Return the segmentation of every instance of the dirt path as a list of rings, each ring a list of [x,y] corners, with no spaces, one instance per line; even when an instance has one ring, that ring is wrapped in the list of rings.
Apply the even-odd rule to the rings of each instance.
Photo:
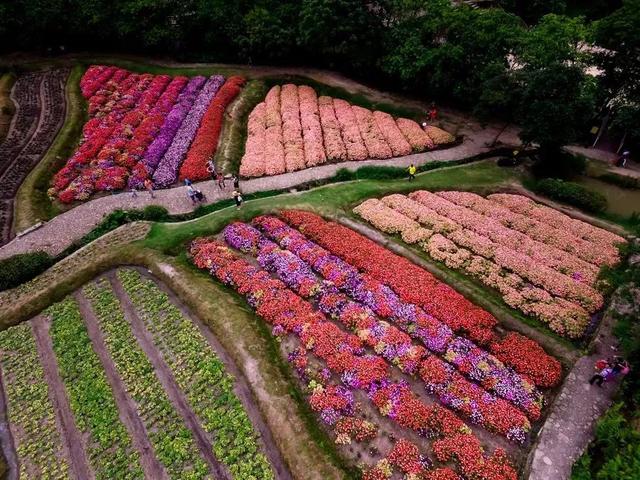
[[[7,406],[2,372],[0,369],[0,441],[3,457],[6,463],[7,470],[5,480],[18,480],[18,463],[14,440],[11,432],[7,415]]]
[[[234,392],[239,398],[253,425],[260,433],[262,448],[275,472],[277,480],[292,480],[292,477],[273,438],[272,432],[268,427],[258,407],[245,377],[227,352],[209,328],[183,304],[173,291],[157,278],[149,274],[148,270],[141,268],[136,268],[142,275],[154,281],[162,291],[166,293],[173,304],[181,311],[183,315],[194,323],[208,342],[212,349],[224,364],[226,371],[234,377]]]
[[[168,477],[161,464],[157,459],[153,448],[148,438],[147,432],[138,414],[136,405],[127,393],[121,379],[109,354],[95,316],[89,302],[81,291],[77,291],[74,296],[78,304],[94,350],[101,362],[118,407],[120,419],[128,430],[131,436],[133,445],[140,454],[140,461],[146,478],[164,480]]]
[[[49,320],[43,316],[39,316],[32,320],[32,328],[45,376],[56,414],[59,429],[64,440],[66,453],[70,461],[70,466],[77,480],[91,480],[95,479],[94,473],[91,469],[84,448],[85,442],[75,424],[75,420],[69,404],[65,389],[59,374],[57,362],[49,332],[50,324]]]
[[[202,428],[198,419],[190,407],[183,393],[178,386],[169,368],[162,358],[161,354],[157,349],[150,334],[137,314],[134,307],[116,276],[112,271],[107,277],[111,284],[115,294],[119,300],[125,316],[140,346],[153,366],[156,374],[169,398],[179,414],[184,420],[187,427],[192,433],[203,458],[209,466],[210,470],[218,480],[231,480],[230,474],[214,455],[212,444],[207,434]]]

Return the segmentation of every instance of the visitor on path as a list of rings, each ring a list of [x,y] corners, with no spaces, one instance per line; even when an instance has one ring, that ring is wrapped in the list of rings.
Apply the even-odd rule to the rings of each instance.
[[[210,173],[213,180],[217,179],[217,172],[214,161],[211,158],[207,163],[207,171]]]
[[[218,186],[220,189],[224,189],[226,187],[225,178],[223,174],[221,173],[217,173],[217,180]]]
[[[617,166],[621,168],[625,168],[630,155],[630,151],[624,151],[622,155],[617,159],[616,166]]]
[[[589,381],[591,385],[595,384],[600,387],[606,381],[612,380],[620,375],[626,375],[630,370],[628,362],[621,357],[616,356],[612,359],[606,360],[601,359],[596,362],[595,367],[597,373],[594,374]]]
[[[238,190],[234,190],[232,194],[232,196],[238,209],[240,208],[243,202],[243,199],[240,191]]]
[[[417,171],[417,169],[414,164],[411,164],[408,168],[407,170],[409,174],[409,181],[413,180],[415,179],[415,175]]]
[[[132,198],[136,198],[137,196],[137,189],[135,187],[131,187],[131,196]]]
[[[239,178],[237,174],[233,174],[233,176],[232,177],[234,190],[238,190],[239,188]]]
[[[428,118],[431,123],[435,122],[438,116],[438,111],[436,107],[435,102],[432,102],[428,113]]]
[[[187,193],[189,197],[193,204],[195,204],[200,201],[203,201],[205,198],[204,194],[199,190],[193,187],[190,183],[187,187]]]
[[[155,198],[154,192],[154,188],[153,183],[150,179],[146,179],[144,182],[144,186],[145,188],[149,193],[151,197],[151,198]]]
[[[192,185],[192,182],[187,178],[184,179],[184,183],[187,187],[188,186]]]

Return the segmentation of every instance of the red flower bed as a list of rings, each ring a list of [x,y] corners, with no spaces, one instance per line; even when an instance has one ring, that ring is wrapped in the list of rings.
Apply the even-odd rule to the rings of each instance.
[[[418,446],[411,442],[400,438],[395,444],[392,450],[387,457],[390,464],[396,467],[406,474],[420,475],[425,472],[426,463],[424,458],[420,453]]]
[[[204,180],[212,176],[207,170],[206,162],[212,157],[216,150],[226,108],[237,96],[245,83],[245,79],[234,75],[227,80],[213,99],[203,117],[199,128],[179,172],[179,177],[181,181],[187,178],[191,180]]]
[[[455,332],[465,332],[472,340],[484,345],[495,337],[493,330],[498,321],[489,313],[468,301],[464,297],[423,269],[352,230],[334,222],[327,222],[318,215],[308,212],[291,210],[281,212],[281,217],[289,224],[296,227],[308,237],[357,268],[364,271],[393,288],[404,301],[418,305],[451,327]]]
[[[535,384],[544,387],[552,387],[556,385],[560,382],[562,374],[562,368],[560,362],[546,354],[539,344],[532,340],[524,336],[514,332],[510,332],[502,339],[491,344],[490,348],[494,355],[503,362],[510,365],[518,372],[529,377]]]

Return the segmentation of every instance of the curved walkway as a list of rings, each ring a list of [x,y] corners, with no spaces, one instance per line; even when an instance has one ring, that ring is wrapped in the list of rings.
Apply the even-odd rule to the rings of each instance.
[[[153,199],[144,190],[133,197],[130,192],[119,193],[91,200],[55,217],[38,228],[20,235],[0,248],[0,258],[5,258],[16,254],[42,250],[55,256],[98,225],[105,215],[117,209],[134,209],[152,205],[162,205],[172,214],[182,214],[192,211],[194,206],[187,195],[185,187],[180,186],[169,189],[157,190]],[[263,191],[293,188],[315,180],[321,180],[333,177],[338,170],[344,168],[353,171],[365,165],[377,165],[405,167],[411,164],[422,165],[434,161],[454,161],[474,157],[492,151],[486,145],[494,135],[493,129],[486,129],[468,138],[463,143],[455,147],[385,160],[371,160],[328,164],[290,173],[241,181],[240,186],[242,192],[246,194]],[[232,186],[228,181],[226,189],[220,190],[214,182],[206,181],[195,184],[206,196],[206,204],[214,203],[220,200],[231,198]]]

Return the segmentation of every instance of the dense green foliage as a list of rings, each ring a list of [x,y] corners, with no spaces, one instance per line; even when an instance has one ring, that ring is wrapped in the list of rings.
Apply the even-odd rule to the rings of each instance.
[[[42,251],[29,252],[31,253],[20,254],[0,260],[0,291],[6,290],[17,286],[33,278],[47,269],[54,263],[54,259],[48,254]]]
[[[564,180],[548,178],[535,182],[532,186],[535,192],[547,197],[576,207],[591,213],[600,213],[606,210],[607,206],[607,200],[602,194],[588,189],[576,183],[563,181]]]
[[[612,172],[607,172],[597,177],[599,180],[625,188],[632,189],[640,189],[640,178],[617,174]]]

